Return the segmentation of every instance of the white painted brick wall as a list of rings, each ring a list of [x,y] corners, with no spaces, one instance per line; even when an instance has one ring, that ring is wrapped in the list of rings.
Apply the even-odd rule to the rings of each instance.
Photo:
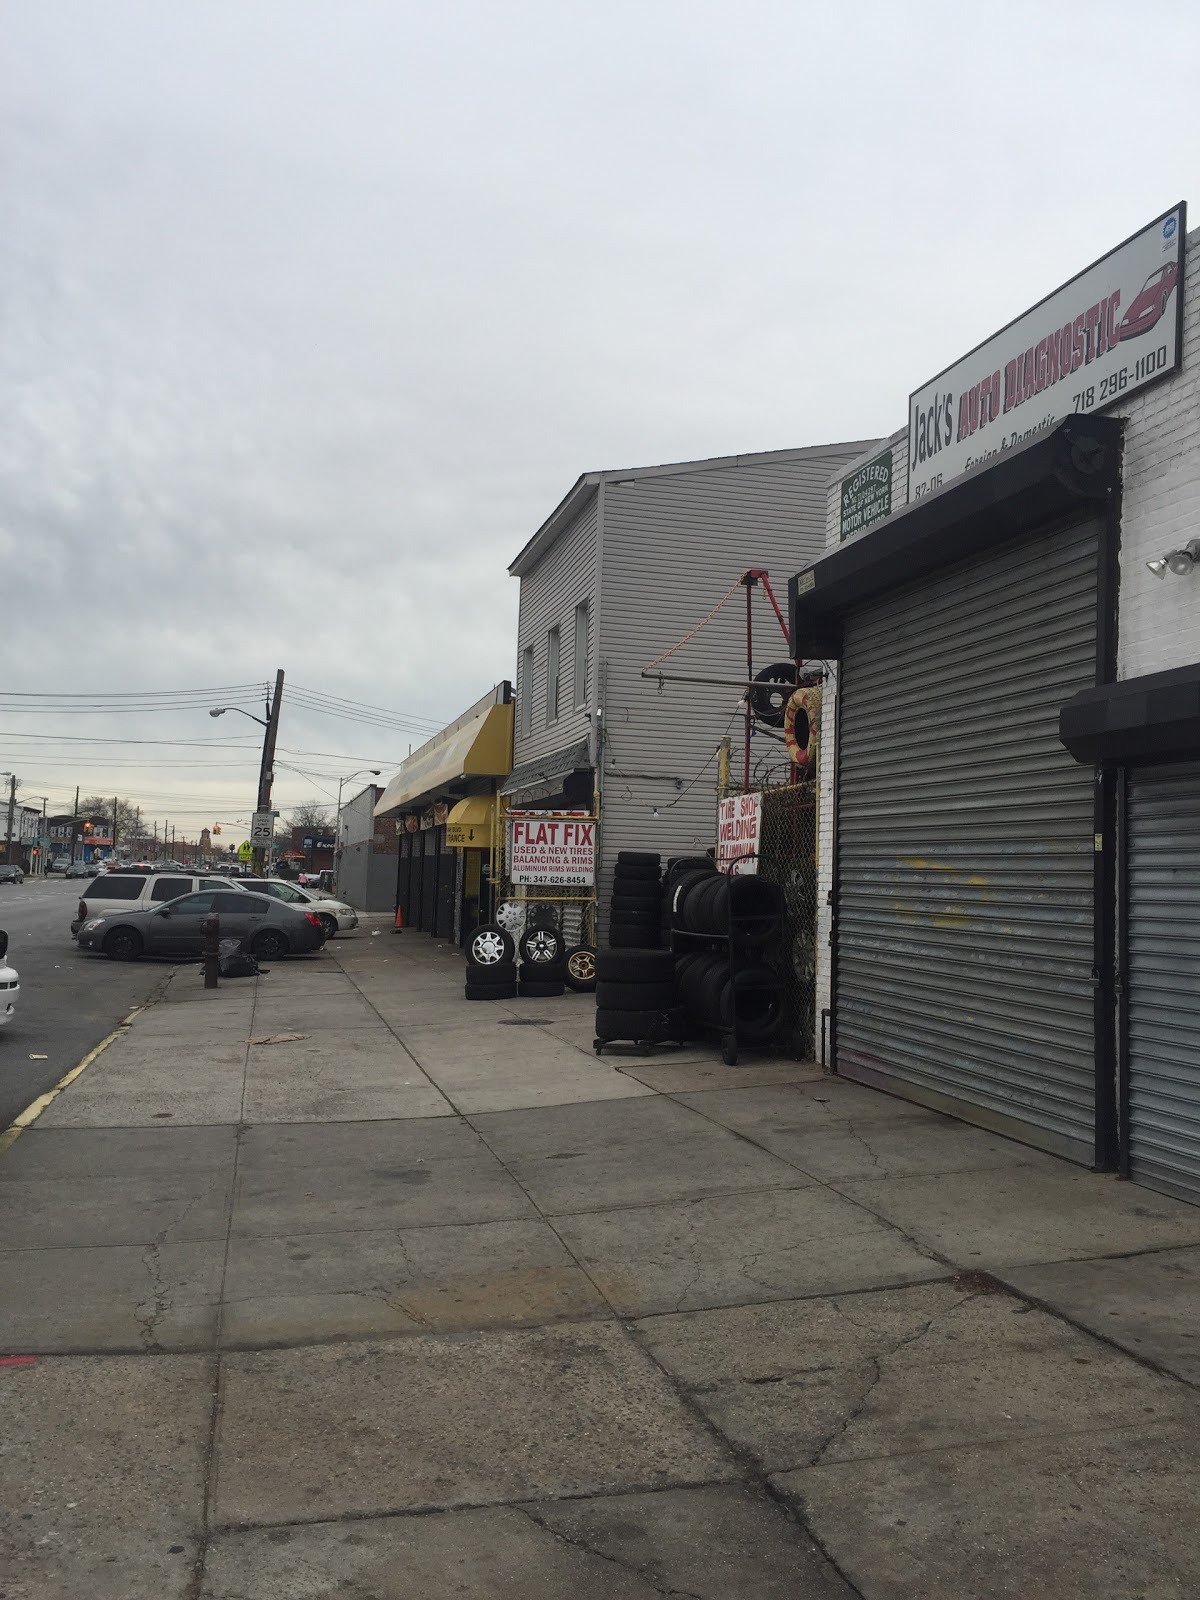
[[[1183,359],[1181,372],[1112,409],[1126,419],[1120,563],[1118,677],[1123,679],[1200,661],[1200,570],[1188,577],[1155,578],[1144,563],[1200,535],[1200,231],[1188,234],[1185,277]],[[817,1013],[831,1005],[831,893],[834,834],[834,733],[837,685],[837,666],[831,662],[823,698],[818,837],[817,912]],[[881,440],[831,482],[827,503],[826,548],[838,545],[841,481],[884,448]],[[907,489],[907,429],[893,436],[893,508],[904,506]]]
[[[817,1041],[820,1046],[820,1013],[831,1006],[831,908],[829,903],[833,880],[834,806],[834,763],[837,680],[837,664],[830,661],[823,691],[819,792],[817,872],[817,941],[816,1004],[818,1020]],[[826,524],[826,548],[833,549],[839,544],[841,483],[890,444],[893,448],[892,506],[897,509],[904,504],[907,488],[907,433],[906,429],[888,439],[881,439],[832,480],[828,492]]]

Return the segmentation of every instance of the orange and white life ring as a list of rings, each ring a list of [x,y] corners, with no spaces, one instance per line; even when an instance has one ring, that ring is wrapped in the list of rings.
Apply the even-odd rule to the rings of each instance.
[[[822,700],[822,687],[818,684],[797,688],[788,700],[784,720],[784,736],[787,749],[792,762],[806,778],[815,776],[819,743]]]

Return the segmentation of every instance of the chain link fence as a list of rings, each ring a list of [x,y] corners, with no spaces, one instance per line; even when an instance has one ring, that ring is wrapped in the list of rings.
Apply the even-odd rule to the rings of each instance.
[[[811,1060],[815,1053],[817,787],[812,781],[798,784],[763,788],[750,784],[762,797],[758,874],[781,885],[784,899],[784,918],[780,941],[766,952],[766,963],[778,974],[782,985],[783,1019],[777,1041],[780,1050],[798,1059]],[[743,793],[741,784],[727,784],[724,794]]]

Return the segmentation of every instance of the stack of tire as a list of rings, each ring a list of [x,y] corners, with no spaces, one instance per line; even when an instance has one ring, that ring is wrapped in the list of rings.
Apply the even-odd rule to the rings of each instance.
[[[755,874],[725,876],[709,864],[678,870],[671,885],[670,912],[673,928],[685,933],[723,939],[721,948],[699,948],[677,957],[676,980],[679,998],[690,1021],[736,1036],[738,1042],[765,1044],[778,1028],[782,1014],[782,988],[779,977],[763,960],[763,951],[780,936],[784,909],[782,887]]]
[[[516,998],[545,998],[562,996],[566,987],[589,993],[596,987],[596,952],[588,945],[567,948],[562,935],[556,927],[543,925],[528,926],[517,939],[497,922],[479,925],[468,939],[465,995],[468,1000],[494,1000]]]
[[[596,1014],[595,1036],[598,1050],[602,1043],[616,1039],[645,1043],[684,1039],[686,1027],[684,1012],[678,1003],[675,984],[675,961],[670,949],[626,947],[601,951],[597,953]]]
[[[648,852],[620,851],[615,864],[609,923],[609,944],[612,949],[657,949],[662,947],[663,895],[660,855]]]

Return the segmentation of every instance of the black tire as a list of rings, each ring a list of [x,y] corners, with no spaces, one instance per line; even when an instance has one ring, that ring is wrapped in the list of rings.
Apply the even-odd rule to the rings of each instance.
[[[565,983],[566,977],[565,962],[545,967],[539,967],[522,962],[517,971],[517,981],[523,983]]]
[[[597,978],[602,981],[645,983],[674,981],[674,958],[669,951],[644,948],[640,950],[622,949],[598,952],[596,960]]]
[[[555,982],[523,981],[518,984],[518,994],[524,998],[546,998],[563,996],[565,990],[565,984],[561,981]]]
[[[103,952],[112,959],[129,961],[141,959],[144,951],[144,941],[136,929],[118,927],[110,932],[104,939]]]
[[[678,929],[686,926],[684,919],[685,902],[693,888],[711,878],[715,875],[715,868],[709,867],[683,872],[676,878],[672,890],[669,909],[672,925]]]
[[[478,984],[469,982],[464,985],[465,999],[472,1001],[489,1001],[515,998],[518,994],[518,986],[516,981],[504,984]]]
[[[661,868],[661,855],[654,852],[628,851],[618,851],[616,864],[618,869],[634,866],[639,867],[652,867],[657,873]]]
[[[657,923],[662,914],[662,895],[657,893],[653,899],[647,898],[638,899],[634,894],[615,894],[610,902],[610,910],[614,917],[653,917]]]
[[[290,942],[284,933],[275,929],[265,929],[254,937],[251,948],[256,960],[277,960],[287,955],[290,950]]]
[[[501,987],[517,982],[517,968],[515,962],[503,962],[491,967],[468,966],[466,982],[475,987]]]
[[[666,1039],[682,1039],[686,1032],[686,1022],[680,1007],[670,1007],[641,1012],[622,1010],[597,1009],[594,1035],[602,1040],[656,1041]]]
[[[714,864],[711,857],[700,855],[671,859],[667,865],[666,880],[668,884],[673,884],[684,872],[697,870],[706,872],[714,870]]]
[[[614,882],[650,881],[658,882],[661,876],[660,867],[648,864],[618,864],[614,870]]]
[[[749,697],[754,716],[760,724],[773,728],[782,728],[788,701],[796,686],[798,677],[798,669],[794,660],[768,666],[757,673]]]
[[[596,949],[588,944],[567,948],[564,964],[564,980],[567,986],[577,992],[593,992],[597,985],[596,969],[597,955]]]
[[[517,948],[512,937],[499,923],[486,923],[477,926],[469,936],[466,947],[466,959],[469,967],[484,968],[513,963]]]
[[[661,925],[661,917],[656,907],[646,911],[613,911],[610,915],[610,925],[629,928],[640,928],[659,929]]]
[[[613,878],[613,899],[622,899],[622,901],[650,901],[651,906],[655,906],[662,898],[662,884],[660,878]]]
[[[646,1011],[668,1008],[676,1003],[675,985],[671,983],[640,983],[607,981],[598,983],[596,987],[596,1001],[598,1008],[613,1011]]]
[[[661,937],[656,926],[651,928],[641,927],[626,927],[618,925],[611,928],[609,937],[611,950],[626,949],[656,950],[661,948]]]
[[[541,972],[562,966],[565,951],[565,942],[556,928],[546,927],[526,928],[519,938],[518,946],[522,962],[537,968]]]
[[[753,946],[761,945],[778,934],[781,928],[785,905],[783,886],[757,875],[742,875],[729,879],[730,910],[734,933],[740,943]]]
[[[336,937],[338,932],[338,925],[336,917],[328,913],[318,913],[319,919],[327,941]]]

